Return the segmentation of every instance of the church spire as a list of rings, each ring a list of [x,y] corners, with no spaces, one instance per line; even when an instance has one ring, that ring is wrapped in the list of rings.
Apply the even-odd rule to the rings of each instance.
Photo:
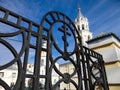
[[[84,16],[83,15],[81,12],[80,6],[78,9],[78,13],[74,23],[75,23],[75,25],[82,39],[82,43],[84,46],[88,46],[87,45],[86,41],[90,40],[92,38],[92,34],[89,30],[89,24],[88,19]]]
[[[80,17],[84,17],[82,13],[81,14],[81,10],[79,6],[78,8],[78,14],[77,18],[79,19]]]

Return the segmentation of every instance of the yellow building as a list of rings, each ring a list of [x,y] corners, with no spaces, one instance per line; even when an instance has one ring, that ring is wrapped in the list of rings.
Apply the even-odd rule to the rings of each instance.
[[[108,82],[110,90],[120,90],[120,75],[119,77],[120,73],[120,39],[113,33],[109,33],[105,34],[102,34],[92,39],[87,42],[89,48],[101,54],[102,55],[105,62],[106,71],[108,80]]]

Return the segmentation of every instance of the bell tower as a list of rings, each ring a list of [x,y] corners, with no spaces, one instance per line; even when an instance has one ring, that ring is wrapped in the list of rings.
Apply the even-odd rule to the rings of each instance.
[[[81,10],[82,9],[78,8],[78,14],[75,20],[75,22],[74,22],[77,29],[82,39],[82,44],[85,46],[87,46],[86,40],[87,41],[89,40],[92,39],[92,34],[89,30],[89,26],[88,19],[86,17],[85,18],[81,12]]]

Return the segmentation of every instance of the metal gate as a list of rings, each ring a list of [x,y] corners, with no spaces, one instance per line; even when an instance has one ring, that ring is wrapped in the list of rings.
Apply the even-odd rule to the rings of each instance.
[[[61,87],[61,83],[67,84],[71,83],[74,87],[74,90],[95,90],[97,86],[98,88],[99,86],[99,90],[109,90],[104,66],[104,62],[102,56],[99,54],[81,45],[81,38],[78,33],[74,24],[67,16],[60,12],[53,11],[48,13],[43,17],[40,25],[33,22],[2,7],[0,7],[0,13],[2,13],[0,16],[0,22],[3,26],[1,26],[0,25],[0,30],[3,30],[3,32],[0,32],[0,45],[1,49],[3,47],[8,49],[10,53],[12,53],[13,58],[8,63],[5,59],[6,63],[2,64],[2,60],[0,60],[0,72],[7,69],[8,68],[15,64],[16,64],[18,73],[16,81],[13,86],[12,89],[3,78],[0,79],[0,87],[5,88],[2,90],[60,90],[62,86]],[[65,62],[70,63],[73,65],[74,69],[72,73],[67,72],[65,73],[59,70],[59,69],[56,65],[57,63],[61,63],[61,61]],[[29,63],[30,50],[34,50],[34,57],[32,57],[33,63],[34,61],[33,69],[33,73],[26,73],[28,72],[27,68]],[[45,70],[45,74],[40,74],[41,70],[42,64],[41,65],[43,54],[44,52]],[[12,40],[16,41],[21,42],[21,47],[18,51],[17,49],[17,43],[13,47],[13,44],[8,40]],[[54,73],[56,73],[59,78],[53,85],[52,80],[52,75],[54,69]],[[26,80],[29,80],[28,79],[32,81],[29,81],[30,85],[30,88],[25,88]],[[40,88],[41,84],[40,83],[40,79],[43,79],[45,83],[43,88]],[[9,28],[7,28],[8,32],[4,32],[4,27],[7,25]],[[71,78],[75,77],[73,76],[77,76],[77,81]],[[7,52],[5,57],[9,56]],[[16,40],[16,36],[18,36]],[[66,88],[63,89],[66,90]],[[9,31],[10,28],[10,32]]]

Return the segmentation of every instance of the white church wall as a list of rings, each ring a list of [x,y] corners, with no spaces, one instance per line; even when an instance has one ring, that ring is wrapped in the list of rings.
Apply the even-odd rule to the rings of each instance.
[[[96,50],[96,51],[102,55],[103,55],[103,58],[105,62],[109,62],[118,60],[119,59],[117,55],[116,48],[114,47],[105,47],[107,48],[103,48]]]
[[[107,73],[108,82],[109,84],[113,84],[120,83],[120,77],[119,79],[120,75],[119,77],[120,73],[120,67],[115,67],[111,68],[106,68],[106,73],[107,71],[106,75]]]
[[[88,43],[88,47],[92,49],[93,48],[97,48],[94,50],[103,55],[103,60],[104,58],[105,62],[109,62],[113,61],[120,60],[120,51],[119,47],[120,43],[116,38],[112,36],[110,36],[100,39],[97,40],[89,44]],[[106,47],[105,45],[108,45],[106,44],[110,44],[110,45]]]
[[[17,70],[3,69],[5,70],[1,70],[0,73],[4,73],[3,74],[2,78],[0,75],[0,79],[1,79],[6,82],[10,87],[11,85],[16,83],[18,73]]]
[[[85,42],[92,38],[92,33],[86,30],[85,30],[83,31],[82,32],[82,37],[85,37],[81,39],[83,39],[83,42],[87,43]]]

